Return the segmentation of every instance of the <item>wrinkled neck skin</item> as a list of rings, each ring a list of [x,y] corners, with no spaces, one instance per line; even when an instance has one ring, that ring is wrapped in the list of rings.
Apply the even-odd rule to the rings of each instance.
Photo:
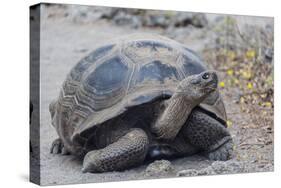
[[[182,127],[186,121],[190,113],[195,106],[201,102],[201,100],[200,99],[196,99],[197,101],[194,99],[189,98],[182,93],[175,93],[166,103],[166,109],[165,109],[157,120],[155,124],[155,131],[159,139],[174,139],[179,131]]]

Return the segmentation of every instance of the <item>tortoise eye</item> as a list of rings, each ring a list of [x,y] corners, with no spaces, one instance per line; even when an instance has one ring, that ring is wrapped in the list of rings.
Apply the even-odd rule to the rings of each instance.
[[[202,78],[204,79],[208,79],[210,76],[210,74],[208,73],[204,73],[206,74],[203,74]]]

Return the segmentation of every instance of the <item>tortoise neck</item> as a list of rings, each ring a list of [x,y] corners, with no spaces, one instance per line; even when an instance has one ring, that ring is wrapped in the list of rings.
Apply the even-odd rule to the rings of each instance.
[[[167,101],[165,109],[157,120],[155,125],[157,129],[161,129],[160,133],[161,132],[167,135],[164,137],[173,138],[174,138],[185,123],[191,111],[194,107],[192,104],[195,102],[182,94],[178,93],[176,93]]]
[[[194,101],[193,101],[187,97],[182,94],[175,93],[170,100],[169,98],[168,104],[164,112],[165,114],[169,114],[169,119],[171,119],[173,124],[174,124],[176,129],[180,129],[183,125],[187,119],[190,113],[194,107],[192,104],[194,104]]]

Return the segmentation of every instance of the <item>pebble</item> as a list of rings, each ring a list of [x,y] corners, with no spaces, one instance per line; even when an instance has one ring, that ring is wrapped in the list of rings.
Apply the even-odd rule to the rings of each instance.
[[[199,170],[193,169],[184,170],[177,172],[177,176],[188,176],[207,175],[223,174],[234,173],[240,173],[244,172],[245,166],[242,162],[235,161],[231,161],[216,161],[212,163],[212,165],[205,168]]]
[[[163,176],[167,175],[175,173],[174,172],[174,168],[171,163],[170,161],[166,160],[157,160],[152,163],[148,165],[145,171],[145,176]]]

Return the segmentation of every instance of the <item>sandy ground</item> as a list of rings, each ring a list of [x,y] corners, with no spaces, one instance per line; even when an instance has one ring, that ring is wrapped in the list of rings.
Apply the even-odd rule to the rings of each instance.
[[[273,141],[273,134],[267,134],[266,129],[249,128],[245,129],[243,127],[253,124],[253,118],[249,115],[241,112],[239,105],[235,103],[235,88],[228,90],[222,91],[223,96],[226,104],[228,117],[232,120],[234,126],[230,130],[236,145],[235,156],[231,161],[214,163],[200,156],[195,156],[172,160],[170,165],[173,169],[162,175],[148,173],[146,169],[148,164],[122,172],[114,172],[98,174],[83,174],[81,171],[81,162],[72,156],[51,155],[49,151],[52,141],[57,138],[56,130],[51,126],[51,120],[48,108],[50,102],[58,96],[61,85],[70,69],[82,58],[100,44],[122,35],[135,32],[152,32],[164,34],[162,30],[150,29],[141,29],[136,30],[129,27],[120,27],[104,21],[100,21],[95,24],[77,24],[64,19],[54,17],[50,19],[43,19],[41,27],[41,71],[41,102],[41,115],[40,126],[41,124],[40,136],[41,142],[40,146],[41,183],[42,185],[80,183],[114,181],[129,180],[160,177],[168,177],[185,176],[212,174],[206,171],[211,167],[217,171],[216,174],[227,173],[263,171],[273,171],[273,142],[266,145],[256,144],[255,138],[264,138]],[[184,41],[189,48],[200,52],[204,45],[200,37],[190,37]],[[203,32],[196,33],[193,35],[199,35]],[[190,169],[195,169],[196,174]],[[201,45],[197,44],[201,41]]]

